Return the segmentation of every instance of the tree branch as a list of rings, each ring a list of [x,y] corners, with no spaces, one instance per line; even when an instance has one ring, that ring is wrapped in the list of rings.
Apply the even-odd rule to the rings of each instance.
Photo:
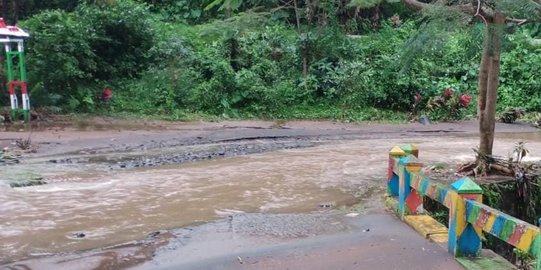
[[[520,19],[512,18],[509,17],[505,19],[510,22],[517,23],[518,25],[522,25],[528,22],[528,20],[526,19]]]
[[[485,17],[480,13],[481,11],[481,0],[478,0],[478,3],[476,13],[473,17],[478,16],[484,21],[485,25],[488,25],[488,23]]]
[[[424,3],[417,0],[402,0],[403,3],[411,9],[415,11],[420,11],[424,9],[428,8],[432,6],[432,4]]]
[[[492,19],[494,15],[494,11],[489,8],[485,6],[481,5],[480,0],[477,5],[471,4],[473,3],[453,6],[448,6],[449,9],[456,9],[464,13],[474,16],[480,16],[485,20]],[[415,11],[420,11],[430,8],[435,4],[425,3],[418,0],[401,0],[406,6]]]

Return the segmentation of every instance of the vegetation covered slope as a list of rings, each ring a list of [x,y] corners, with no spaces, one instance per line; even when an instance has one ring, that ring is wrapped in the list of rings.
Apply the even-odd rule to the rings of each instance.
[[[346,120],[372,120],[406,115],[412,111],[425,111],[435,118],[459,118],[468,114],[475,115],[475,105],[455,110],[462,95],[476,96],[483,26],[475,22],[451,32],[445,40],[430,34],[442,30],[426,25],[426,18],[413,13],[399,3],[382,2],[369,8],[350,5],[350,1],[238,0],[161,1],[109,0],[78,1],[68,0],[44,1],[18,1],[2,0],[4,16],[33,33],[27,44],[29,82],[34,105],[55,107],[67,112],[122,112],[161,115],[177,120],[193,113],[233,117],[309,118],[334,118]],[[539,50],[526,41],[539,34],[539,25],[533,23],[521,28],[509,27],[503,49],[499,109],[521,107],[531,111],[541,111],[541,79],[535,74],[541,66]],[[107,86],[113,90],[113,99],[106,105],[98,101],[99,93]],[[453,89],[452,105],[441,106],[437,102],[447,88]],[[0,103],[6,105],[5,91],[1,91]]]

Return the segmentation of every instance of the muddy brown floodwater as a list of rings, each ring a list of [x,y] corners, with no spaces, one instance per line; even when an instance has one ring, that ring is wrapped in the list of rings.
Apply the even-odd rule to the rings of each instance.
[[[234,213],[303,213],[320,211],[322,205],[344,210],[355,205],[355,211],[376,211],[383,208],[382,200],[385,187],[384,178],[386,167],[387,152],[390,146],[413,142],[419,146],[421,159],[430,162],[457,162],[472,159],[472,150],[479,141],[474,136],[418,137],[395,139],[376,139],[336,141],[300,149],[289,149],[257,154],[175,165],[112,171],[93,170],[91,166],[74,167],[60,174],[60,168],[53,166],[41,166],[39,173],[48,175],[50,182],[45,185],[16,188],[0,185],[0,264],[43,255],[93,249],[144,239],[150,232],[207,222],[229,216]],[[507,155],[518,140],[526,140],[531,153],[530,159],[537,159],[541,154],[541,139],[538,133],[504,134],[495,143],[496,154]],[[15,172],[17,166],[0,168],[7,174]],[[55,173],[62,176],[55,182]]]

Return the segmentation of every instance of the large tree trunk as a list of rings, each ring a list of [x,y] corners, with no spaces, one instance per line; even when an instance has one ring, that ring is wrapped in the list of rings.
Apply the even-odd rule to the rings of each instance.
[[[492,151],[494,138],[496,105],[498,87],[499,81],[501,46],[503,35],[503,29],[505,22],[505,16],[500,13],[496,13],[492,22],[488,23],[485,36],[484,48],[480,67],[479,84],[478,109],[480,140],[479,152],[480,156],[488,155],[492,155]]]

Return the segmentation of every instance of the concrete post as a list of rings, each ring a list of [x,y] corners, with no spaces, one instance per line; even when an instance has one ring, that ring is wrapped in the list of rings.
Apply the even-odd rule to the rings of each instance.
[[[388,166],[387,183],[387,188],[388,194],[395,197],[399,195],[398,189],[399,187],[399,179],[398,175],[394,173],[395,160],[404,157],[408,155],[408,154],[399,147],[395,145],[389,152]]]
[[[414,214],[417,207],[413,210],[408,207],[407,202],[410,197],[415,199],[418,203],[419,199],[422,204],[422,198],[417,193],[413,194],[412,191],[411,184],[412,174],[418,174],[423,166],[414,155],[410,155],[400,159],[399,164],[399,200],[398,213],[401,219],[403,219],[405,215]]]
[[[401,147],[402,150],[408,154],[415,156],[417,158],[419,158],[419,152],[418,147],[412,144],[406,144]]]
[[[471,257],[475,257],[479,256],[481,250],[482,228],[478,228],[473,225],[468,223],[466,219],[466,213],[465,200],[473,200],[482,203],[482,189],[471,179],[467,177],[464,177],[451,184],[451,188],[454,192],[451,193],[451,206],[449,210],[449,231],[448,248],[450,253],[457,257],[464,256]]]

